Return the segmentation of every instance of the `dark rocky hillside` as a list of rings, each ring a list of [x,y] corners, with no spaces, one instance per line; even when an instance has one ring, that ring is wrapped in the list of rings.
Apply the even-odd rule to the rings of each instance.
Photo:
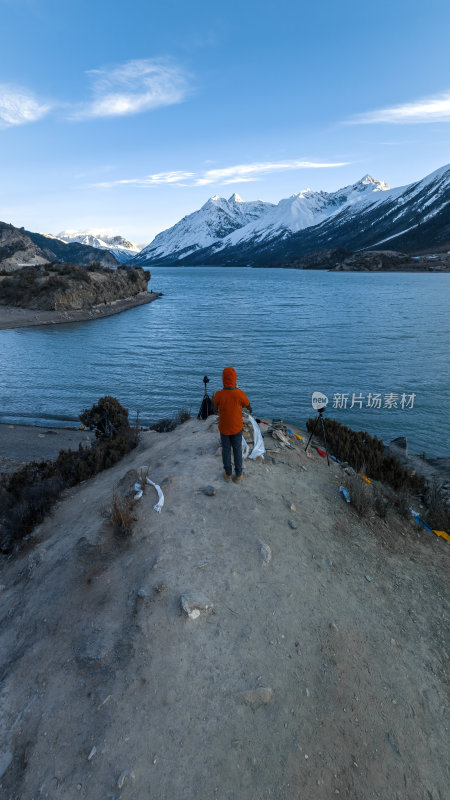
[[[74,310],[87,309],[100,304],[107,304],[119,299],[133,297],[147,290],[150,273],[141,268],[131,268],[119,267],[116,271],[96,265],[87,268],[70,264],[46,264],[33,267],[25,267],[12,273],[0,274],[0,305],[13,306],[38,310]]]
[[[28,266],[43,264],[54,261],[76,263],[80,265],[90,265],[95,263],[113,269],[117,267],[118,261],[109,251],[77,243],[71,243],[67,244],[55,238],[17,228],[11,224],[0,222],[0,270],[7,271],[13,271]]]
[[[100,264],[105,267],[116,268],[119,262],[109,251],[76,242],[66,243],[55,238],[27,231],[25,232],[36,245],[40,248],[47,258],[47,260],[54,261],[70,262],[82,265],[89,265],[95,263]]]

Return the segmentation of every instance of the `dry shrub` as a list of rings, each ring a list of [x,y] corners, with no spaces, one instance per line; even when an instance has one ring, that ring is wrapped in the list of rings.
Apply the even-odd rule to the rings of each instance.
[[[83,422],[96,431],[96,442],[90,447],[84,449],[80,443],[78,450],[61,450],[56,460],[52,461],[31,462],[10,475],[3,476],[2,485],[0,489],[0,552],[10,553],[18,549],[21,542],[44,517],[51,509],[63,489],[73,486],[112,466],[137,445],[137,429],[132,429],[128,423],[128,413],[114,397],[100,398],[99,402],[81,415]]]
[[[390,511],[391,503],[390,498],[388,497],[382,487],[375,485],[373,487],[373,506],[376,513],[381,519],[386,519],[389,509]]]
[[[190,412],[186,409],[182,409],[172,417],[163,418],[156,423],[151,426],[150,429],[159,432],[163,433],[173,431],[177,427],[185,422],[191,418]]]
[[[342,461],[348,462],[356,471],[362,471],[365,464],[365,472],[370,478],[388,483],[396,490],[408,489],[414,493],[419,494],[425,492],[425,479],[420,475],[412,474],[405,469],[397,458],[391,455],[385,455],[385,447],[381,439],[371,436],[366,432],[354,431],[332,419],[326,418],[324,424],[329,451]],[[307,430],[311,432],[318,418],[310,418],[307,422]],[[317,429],[315,435],[318,439],[323,440],[322,429]]]
[[[426,493],[425,500],[427,509],[424,515],[425,520],[432,529],[444,530],[450,534],[450,506],[444,495],[443,489],[444,481],[434,478]]]
[[[360,517],[365,517],[369,516],[373,506],[372,488],[356,475],[346,477],[345,484],[350,496],[350,501]]]
[[[400,516],[412,522],[413,519],[410,510],[414,505],[413,497],[411,495],[405,488],[397,493],[395,500],[396,509]]]
[[[115,529],[123,535],[128,536],[132,534],[133,522],[135,521],[135,517],[133,507],[134,505],[132,497],[127,497],[120,499],[115,491],[113,491],[111,508],[109,515],[111,521]]]

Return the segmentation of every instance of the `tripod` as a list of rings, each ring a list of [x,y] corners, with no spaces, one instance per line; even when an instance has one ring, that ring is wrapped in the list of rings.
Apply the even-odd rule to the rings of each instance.
[[[306,452],[310,444],[312,438],[316,430],[319,420],[321,424],[324,442],[327,459],[328,466],[330,466],[330,462],[329,460],[325,428],[324,423],[323,414],[324,408],[320,408],[322,409],[318,409],[318,417],[317,417],[305,448],[305,452]]]
[[[204,395],[197,418],[200,419],[207,419],[208,415],[214,414],[214,405],[212,400],[209,396],[207,390],[207,384],[211,381],[206,375],[203,379],[205,388]]]

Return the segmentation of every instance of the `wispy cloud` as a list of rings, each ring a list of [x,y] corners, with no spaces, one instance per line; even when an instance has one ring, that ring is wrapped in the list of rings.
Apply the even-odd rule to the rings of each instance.
[[[211,169],[200,172],[176,171],[152,174],[139,178],[122,179],[94,184],[96,187],[107,188],[124,185],[133,185],[144,188],[162,184],[173,184],[177,186],[194,187],[216,184],[224,185],[262,180],[263,175],[290,170],[332,168],[345,166],[350,162],[318,162],[294,160],[277,162],[258,162],[215,169]]]
[[[436,95],[413,102],[358,114],[346,121],[349,124],[396,123],[413,124],[436,122],[450,122],[450,90],[439,95]]]
[[[141,59],[127,62],[109,69],[97,69],[88,71],[87,74],[92,81],[92,99],[76,108],[70,114],[70,119],[79,119],[121,116],[139,113],[157,108],[182,102],[189,92],[187,77],[178,66],[170,62]]]
[[[50,104],[39,101],[32,93],[25,89],[4,84],[0,84],[0,127],[7,127],[21,125],[35,121],[43,117],[52,109]]]

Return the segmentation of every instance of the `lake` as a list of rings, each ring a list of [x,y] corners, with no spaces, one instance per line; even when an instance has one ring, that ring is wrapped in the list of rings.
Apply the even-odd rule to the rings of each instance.
[[[0,331],[0,422],[44,425],[73,425],[81,410],[92,405],[101,395],[114,394],[129,411],[132,420],[138,409],[143,425],[172,414],[182,407],[197,413],[203,394],[203,375],[210,376],[210,393],[221,386],[222,367],[233,364],[237,371],[239,383],[251,400],[254,415],[265,419],[274,417],[302,426],[312,414],[311,393],[318,389],[330,398],[326,414],[353,428],[377,435],[385,441],[406,434],[411,452],[448,456],[450,392],[449,354],[450,336],[450,276],[445,274],[341,273],[272,269],[190,267],[176,268],[152,268],[151,289],[165,293],[157,301],[105,319],[88,322]]]

